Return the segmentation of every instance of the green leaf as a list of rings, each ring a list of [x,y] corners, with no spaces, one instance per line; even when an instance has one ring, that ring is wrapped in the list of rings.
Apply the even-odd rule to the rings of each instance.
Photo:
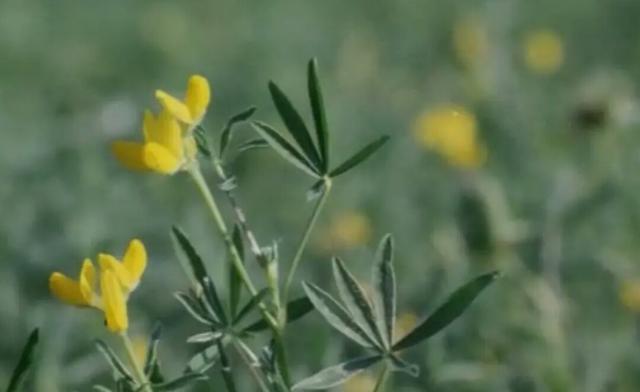
[[[303,282],[303,287],[308,297],[315,307],[330,325],[349,338],[360,345],[366,347],[375,347],[376,345],[364,331],[363,329],[354,322],[351,315],[336,301],[326,292],[311,283]]]
[[[160,323],[157,323],[152,331],[149,341],[143,369],[146,376],[149,377],[156,366],[158,361],[158,348],[162,327]]]
[[[310,300],[306,297],[303,297],[296,299],[289,302],[286,307],[287,320],[287,324],[291,323],[301,318],[311,311],[314,307]],[[243,330],[246,332],[250,332],[255,333],[269,328],[269,324],[263,319],[260,320],[252,324]]]
[[[187,343],[207,343],[217,341],[223,336],[223,332],[214,332],[208,331],[210,332],[206,332],[197,334],[191,336],[187,339]]]
[[[242,280],[240,275],[234,263],[229,258],[227,266],[229,275],[229,301],[230,317],[235,318],[239,302],[241,298]],[[240,260],[244,263],[245,258],[244,255],[244,245],[240,227],[235,224],[232,234],[232,241],[240,257]]]
[[[207,303],[209,304],[211,308],[214,312],[217,318],[222,324],[227,325],[228,323],[228,319],[214,283],[209,277],[205,277],[203,283],[203,289]]]
[[[220,355],[221,367],[221,371],[227,392],[236,392],[237,390],[233,377],[232,373],[232,369],[224,348],[219,340],[217,345]]]
[[[268,87],[277,110],[289,132],[306,156],[316,169],[322,173],[321,169],[322,165],[322,161],[317,151],[310,134],[301,116],[296,110],[288,98],[274,82],[270,82]]]
[[[345,382],[350,378],[378,362],[383,357],[379,355],[364,357],[348,361],[342,363],[325,369],[308,378],[305,379],[293,386],[292,390],[318,390],[331,388]]]
[[[252,297],[250,301],[241,309],[233,320],[232,324],[234,325],[241,321],[244,317],[260,303],[270,292],[269,288],[265,288],[260,290],[256,295]]]
[[[267,124],[259,122],[252,122],[252,125],[257,132],[262,136],[276,152],[295,166],[310,175],[316,178],[320,178],[321,176],[317,168],[314,167],[312,163],[289,142],[278,132]]]
[[[219,353],[217,345],[214,344],[194,354],[188,362],[186,368],[184,372],[185,374],[192,373],[203,373],[205,372],[215,365],[216,361],[219,357],[220,353]]]
[[[409,375],[413,377],[419,377],[419,368],[417,365],[406,362],[394,355],[390,355],[388,358],[388,362],[390,365],[390,370],[396,372],[401,372]]]
[[[178,226],[172,226],[172,237],[184,256],[187,258],[196,281],[202,285],[205,278],[208,277],[207,271],[201,258],[193,246],[184,232]]]
[[[153,385],[154,392],[173,391],[181,389],[191,385],[199,381],[204,381],[208,379],[206,375],[199,373],[188,373],[168,382],[159,384]]]
[[[308,69],[308,91],[319,147],[322,164],[321,168],[323,173],[328,172],[329,162],[329,150],[328,146],[329,142],[329,137],[328,128],[321,89],[318,76],[317,68],[318,68],[316,59],[309,60]]]
[[[197,149],[203,156],[207,157],[211,157],[211,153],[208,141],[202,127],[198,126],[194,131],[193,135],[196,142]]]
[[[8,385],[7,392],[16,392],[20,390],[26,378],[28,372],[32,366],[35,359],[35,352],[39,339],[39,329],[35,328],[30,334],[20,356],[20,358],[12,374],[10,381]]]
[[[257,139],[252,139],[245,142],[240,145],[237,149],[238,153],[242,153],[253,149],[264,148],[269,146],[269,143],[265,140],[261,138]]]
[[[102,353],[113,370],[117,374],[119,379],[121,377],[130,382],[134,382],[134,379],[128,369],[115,353],[106,343],[101,340],[96,340],[95,344],[100,352]]]
[[[194,319],[206,325],[216,325],[217,323],[212,318],[200,304],[200,303],[190,296],[190,295],[183,292],[177,292],[173,294],[176,298],[190,314]]]
[[[390,137],[385,135],[367,145],[355,154],[329,173],[330,178],[336,177],[344,173],[362,162],[368,158],[387,142]]]
[[[384,347],[382,340],[378,332],[372,308],[361,287],[354,277],[347,269],[342,260],[337,257],[333,257],[333,268],[334,278],[341,298],[349,312],[353,317],[354,321],[369,337],[371,341],[375,342],[377,347],[381,349]]]
[[[394,351],[402,350],[415,345],[437,333],[461,315],[480,293],[484,289],[499,276],[499,272],[492,272],[480,276],[469,282],[457,290],[431,315],[413,330],[399,341],[393,347]]]
[[[257,109],[255,106],[251,106],[240,113],[233,116],[229,120],[224,127],[221,133],[220,141],[219,154],[221,158],[223,156],[228,146],[232,136],[232,131],[235,124],[246,121],[254,114]]]
[[[372,274],[373,300],[374,309],[376,316],[377,326],[386,348],[389,348],[393,338],[396,310],[396,280],[393,265],[394,242],[392,236],[387,234],[381,241],[376,254]]]

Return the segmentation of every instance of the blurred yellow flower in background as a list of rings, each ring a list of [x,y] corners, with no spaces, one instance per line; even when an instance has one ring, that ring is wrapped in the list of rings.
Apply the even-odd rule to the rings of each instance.
[[[341,392],[358,392],[371,391],[375,389],[376,383],[376,379],[370,374],[366,372],[361,373],[357,374],[342,385]]]
[[[359,211],[347,211],[335,217],[330,224],[328,231],[328,235],[333,246],[345,248],[362,245],[367,243],[371,237],[372,233],[372,225],[368,217]]]
[[[546,29],[542,29],[529,32],[525,37],[524,44],[524,59],[527,66],[532,72],[540,74],[551,74],[556,72],[564,64],[564,46],[561,38],[556,32]]]
[[[88,259],[84,260],[78,282],[58,272],[52,273],[49,279],[49,287],[53,295],[63,302],[74,306],[91,307],[103,311],[108,329],[113,332],[117,333],[126,331],[128,327],[127,302],[129,295],[137,286],[146,267],[147,259],[146,249],[140,240],[134,239],[129,244],[121,262],[111,255],[101,253],[98,257],[100,268],[100,293],[96,292],[97,275],[92,262]]]
[[[474,15],[468,15],[463,17],[454,24],[452,41],[455,54],[459,61],[466,66],[471,67],[476,66],[485,59],[488,51],[489,41],[486,26],[481,19]]]
[[[420,145],[437,152],[446,159],[448,163],[455,167],[464,168],[475,168],[481,166],[486,159],[487,154],[486,150],[477,139],[477,123],[474,114],[463,107],[455,105],[444,105],[430,110],[425,110],[417,119],[414,126],[414,134]]]
[[[619,297],[622,304],[625,307],[629,310],[636,313],[640,313],[640,282],[639,280],[625,282],[621,287],[619,293]]]
[[[395,341],[403,337],[416,327],[418,322],[418,317],[414,313],[406,312],[401,314],[397,317],[394,332],[394,341]]]
[[[189,78],[187,88],[184,99],[180,100],[162,90],[157,90],[155,95],[161,105],[177,119],[193,128],[197,126],[201,121],[205,114],[210,101],[210,87],[207,79],[199,75],[194,75]]]

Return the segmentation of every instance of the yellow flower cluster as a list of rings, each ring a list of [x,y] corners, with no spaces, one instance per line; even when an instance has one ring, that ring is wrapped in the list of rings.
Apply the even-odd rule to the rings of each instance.
[[[564,46],[560,37],[556,32],[546,29],[530,31],[526,36],[524,42],[524,59],[527,66],[532,72],[540,74],[551,74],[556,72],[564,64]]]
[[[63,302],[75,306],[93,308],[103,312],[108,329],[115,333],[125,332],[128,327],[127,300],[129,296],[136,288],[144,272],[147,262],[147,254],[143,243],[137,239],[133,239],[129,244],[121,261],[109,254],[102,253],[98,255],[99,274],[90,258],[84,259],[77,281],[59,272],[52,273],[49,279],[49,286],[52,293]]]
[[[636,313],[640,313],[640,281],[629,281],[624,283],[620,289],[619,294],[620,300],[623,306],[632,312]]]
[[[357,211],[347,211],[336,217],[331,223],[329,230],[329,236],[332,242],[339,247],[346,248],[365,244],[370,239],[372,232],[372,225],[370,219],[365,215]]]
[[[126,167],[133,170],[147,170],[170,175],[187,168],[190,163],[194,162],[197,150],[193,132],[203,119],[210,101],[210,88],[207,79],[199,75],[193,75],[189,79],[184,99],[180,100],[161,90],[156,91],[156,97],[162,108],[159,114],[155,115],[150,111],[145,112],[142,129],[144,142],[117,141],[112,144],[112,151],[116,158]]]
[[[418,142],[425,147],[437,152],[446,159],[448,163],[455,167],[468,169],[480,167],[486,159],[487,153],[485,148],[479,141],[477,135],[477,124],[475,116],[463,107],[455,105],[444,105],[431,110],[424,111],[417,119],[414,126],[414,134]]]

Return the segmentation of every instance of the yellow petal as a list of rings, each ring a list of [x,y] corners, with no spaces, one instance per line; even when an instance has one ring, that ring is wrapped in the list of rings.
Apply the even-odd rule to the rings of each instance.
[[[207,79],[199,75],[194,75],[189,78],[187,89],[185,96],[185,103],[189,110],[194,123],[198,123],[204,115],[210,102],[210,87]]]
[[[180,168],[181,160],[170,152],[167,148],[157,143],[149,143],[144,146],[143,158],[146,166],[152,170],[164,174],[173,174]]]
[[[153,130],[156,126],[156,120],[154,114],[149,110],[145,110],[144,114],[143,123],[143,133],[145,142],[149,142],[153,140],[152,139]]]
[[[88,304],[82,294],[79,284],[75,281],[64,275],[58,272],[51,273],[49,280],[49,288],[53,295],[63,302],[71,305],[80,306],[87,306]]]
[[[151,132],[152,137],[150,138],[149,142],[157,143],[161,145],[171,152],[174,156],[178,157],[182,156],[182,131],[180,125],[173,115],[166,110],[162,110],[158,116],[155,123],[156,127]]]
[[[133,284],[133,289],[137,285],[146,267],[147,257],[146,249],[141,241],[137,239],[133,239],[129,244],[123,258],[122,264],[127,271]]]
[[[143,145],[135,142],[117,141],[112,144],[112,152],[116,159],[126,167],[132,170],[147,170],[148,168],[145,164],[143,157]]]
[[[165,92],[161,90],[156,90],[156,98],[164,109],[171,113],[172,115],[180,121],[191,125],[193,119],[192,118],[188,107],[182,102],[176,98]]]
[[[123,290],[130,292],[133,285],[132,281],[127,270],[116,258],[111,255],[102,253],[98,255],[98,261],[101,271],[101,275],[110,270],[118,279]]]
[[[128,327],[128,321],[126,301],[115,273],[110,268],[101,272],[101,289],[104,305],[104,312],[108,329],[112,332],[117,333],[126,331]]]
[[[95,267],[89,258],[84,260],[81,270],[79,278],[79,287],[82,295],[86,303],[91,304],[94,298],[96,279]]]

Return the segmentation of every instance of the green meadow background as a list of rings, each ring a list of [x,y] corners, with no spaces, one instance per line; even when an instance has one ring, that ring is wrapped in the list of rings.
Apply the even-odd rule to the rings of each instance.
[[[120,256],[131,237],[141,237],[151,257],[143,281],[129,301],[130,333],[141,348],[156,320],[165,325],[160,354],[167,373],[177,375],[196,347],[183,341],[202,329],[182,309],[172,293],[189,285],[174,255],[168,229],[177,223],[188,232],[222,286],[225,275],[225,252],[203,204],[187,177],[132,173],[122,169],[108,152],[111,140],[139,138],[143,109],[157,107],[152,94],[157,87],[181,95],[189,75],[200,72],[212,82],[213,100],[204,124],[214,136],[230,116],[253,104],[259,107],[255,117],[283,128],[266,91],[267,81],[276,80],[308,118],[305,71],[307,59],[318,57],[336,159],[344,158],[375,137],[389,133],[392,141],[369,161],[338,180],[304,258],[299,276],[332,291],[329,258],[338,254],[365,281],[377,241],[388,231],[395,235],[401,325],[406,329],[435,308],[455,287],[483,272],[498,268],[503,275],[457,322],[428,342],[406,352],[405,359],[421,366],[418,379],[395,373],[387,391],[598,392],[640,390],[640,175],[640,110],[637,91],[640,80],[640,2],[631,0],[449,1],[443,0],[205,1],[85,1],[3,0],[0,4],[0,364],[0,385],[5,385],[29,330],[38,325],[43,333],[39,359],[27,391],[89,391],[92,384],[109,381],[109,368],[93,344],[96,337],[118,344],[104,329],[98,312],[75,310],[52,299],[46,281],[53,270],[75,276],[83,259],[104,251]],[[238,156],[228,165],[240,182],[237,193],[262,244],[277,240],[283,264],[288,263],[313,204],[305,200],[311,181],[266,148]],[[419,140],[416,118],[452,104],[469,112],[487,157],[478,168],[457,168]],[[294,379],[361,353],[314,312],[288,328]],[[375,368],[338,390],[349,392],[370,390]],[[219,372],[212,372],[210,382],[193,390],[221,390]],[[255,137],[248,125],[238,129],[238,141]],[[237,377],[243,391],[253,390],[242,370]],[[532,35],[546,33],[538,49],[530,47]]]

